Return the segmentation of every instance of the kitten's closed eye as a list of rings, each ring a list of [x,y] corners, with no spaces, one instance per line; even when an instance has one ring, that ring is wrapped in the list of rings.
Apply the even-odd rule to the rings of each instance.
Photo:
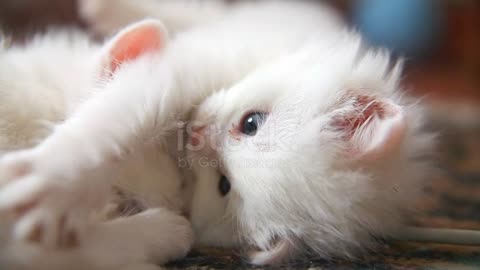
[[[263,124],[268,115],[266,112],[250,112],[252,113],[247,113],[242,119],[240,123],[240,132],[249,136],[255,136],[259,127]]]
[[[231,185],[227,177],[223,175],[220,178],[218,187],[219,189],[219,191],[222,196],[226,196],[229,192],[231,188]]]

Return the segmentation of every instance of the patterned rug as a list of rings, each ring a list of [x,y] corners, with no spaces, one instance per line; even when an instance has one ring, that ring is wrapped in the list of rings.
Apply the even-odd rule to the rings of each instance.
[[[441,228],[472,229],[480,230],[480,130],[461,130],[443,127],[435,129],[441,132],[438,163],[441,173],[432,180],[432,184],[425,191],[425,196],[419,207],[427,210],[413,219],[418,226],[425,226]],[[255,267],[250,265],[232,251],[214,250],[210,249],[192,252],[187,258],[168,265],[168,269],[290,269],[321,270],[366,269],[389,270],[414,270],[421,269],[438,270],[442,269],[457,270],[467,270],[480,269],[480,246],[464,246],[392,241],[385,242],[377,252],[364,256],[353,262],[349,261],[328,261],[317,258],[310,258],[275,267]]]

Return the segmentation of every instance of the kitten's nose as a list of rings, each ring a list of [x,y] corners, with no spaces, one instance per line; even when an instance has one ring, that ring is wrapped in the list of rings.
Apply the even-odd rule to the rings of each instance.
[[[190,144],[193,146],[197,146],[201,143],[200,139],[203,135],[203,133],[206,127],[204,126],[198,126],[192,128],[190,136]]]

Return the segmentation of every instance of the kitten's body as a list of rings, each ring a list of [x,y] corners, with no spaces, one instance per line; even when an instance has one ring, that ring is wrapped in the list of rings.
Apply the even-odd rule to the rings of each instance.
[[[0,121],[0,151],[6,151],[25,148],[31,146],[46,136],[49,132],[48,123],[56,123],[63,120],[69,116],[76,105],[91,92],[96,66],[94,62],[94,52],[100,48],[89,40],[83,33],[77,32],[68,33],[64,31],[52,31],[47,34],[35,37],[24,46],[13,46],[9,48],[2,48],[0,52],[0,89],[1,101],[0,112],[1,116]]]
[[[239,240],[265,251],[253,257],[255,263],[274,263],[291,254],[291,244],[306,247],[326,256],[341,256],[368,239],[370,233],[388,234],[406,199],[378,189],[382,184],[365,184],[378,179],[390,179],[383,184],[389,190],[406,177],[412,177],[413,191],[419,187],[414,182],[424,173],[423,162],[416,169],[410,162],[412,148],[429,147],[429,140],[418,134],[419,120],[408,115],[412,123],[401,143],[406,148],[389,154],[399,160],[378,163],[389,168],[393,174],[410,170],[407,175],[387,175],[376,167],[366,166],[367,175],[356,168],[352,171],[347,163],[331,164],[339,149],[349,148],[343,142],[333,140],[345,136],[336,132],[322,133],[329,118],[317,117],[355,107],[336,107],[359,95],[383,99],[379,102],[385,111],[390,111],[388,99],[407,107],[397,94],[399,70],[389,73],[387,55],[363,54],[356,35],[342,32],[343,24],[328,10],[311,4],[286,2],[241,5],[231,9],[213,4],[205,4],[206,10],[219,16],[192,18],[192,11],[186,6],[173,17],[173,24],[192,29],[179,33],[161,49],[147,52],[116,64],[115,47],[122,43],[122,35],[103,48],[76,43],[59,61],[75,61],[73,69],[43,66],[44,62],[20,61],[55,74],[53,78],[34,83],[37,72],[27,73],[27,86],[7,78],[7,87],[0,86],[0,93],[6,95],[6,122],[23,123],[13,127],[3,124],[3,151],[31,146],[31,140],[44,138],[47,129],[36,123],[44,121],[56,123],[64,120],[47,138],[30,150],[6,155],[0,170],[7,184],[0,195],[3,210],[29,205],[15,227],[16,238],[28,239],[41,223],[43,236],[33,241],[52,247],[63,242],[70,228],[50,225],[65,219],[82,239],[83,245],[68,256],[60,252],[64,264],[74,255],[101,268],[146,262],[162,262],[185,253],[191,243],[188,226],[176,212],[185,210],[183,197],[189,193],[181,188],[184,175],[174,164],[176,158],[193,159],[195,187],[191,206],[187,205],[199,244],[237,245]],[[297,152],[280,152],[267,141],[260,142],[263,148],[255,147],[237,151],[227,148],[190,152],[188,158],[176,147],[185,143],[177,128],[178,121],[217,126],[224,132],[214,136],[224,145],[230,127],[248,110],[265,110],[277,117],[276,108],[285,117],[280,123],[294,122],[296,133],[288,125],[281,128],[296,138]],[[161,208],[142,215],[89,226],[77,217],[105,205],[112,184],[119,185],[141,200],[144,208]],[[261,162],[279,156],[294,167],[287,168],[274,163],[274,168],[239,167],[230,162],[252,159]],[[60,264],[57,256],[47,257],[25,256],[27,265],[49,268]],[[232,192],[224,198],[217,193],[218,176],[227,174],[232,182]],[[200,166],[196,160],[199,155],[227,162],[225,167]],[[138,28],[151,31],[156,23],[147,23],[123,33],[127,35]],[[31,109],[16,109],[17,100],[32,103]],[[36,101],[38,89],[52,98]],[[331,146],[328,151],[317,146],[318,142]],[[103,252],[82,253],[90,247]],[[147,15],[160,17],[164,14],[149,11]],[[380,132],[390,139],[390,129]],[[144,7],[155,2],[146,1],[138,5]],[[382,201],[380,209],[374,207],[375,201]],[[158,39],[165,43],[165,36],[160,33]],[[351,200],[337,199],[343,196],[352,196]],[[55,197],[41,196],[54,191]],[[17,141],[17,133],[27,134]],[[123,245],[131,245],[132,249],[124,250]],[[21,89],[12,95],[10,89]],[[102,71],[106,66],[111,75]],[[386,217],[393,221],[382,223]],[[28,125],[28,133],[21,129]],[[358,203],[362,207],[349,207]],[[242,144],[249,140],[240,138]],[[304,159],[297,159],[300,152]],[[25,59],[36,57],[34,53]]]

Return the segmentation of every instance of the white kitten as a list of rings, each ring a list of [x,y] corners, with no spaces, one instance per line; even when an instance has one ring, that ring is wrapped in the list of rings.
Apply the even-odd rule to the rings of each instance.
[[[45,140],[31,149],[6,155],[1,162],[3,187],[0,193],[0,207],[7,213],[20,212],[13,221],[17,240],[31,240],[39,243],[41,253],[44,247],[58,249],[72,243],[72,234],[82,243],[80,254],[103,239],[103,251],[89,258],[94,266],[112,267],[132,263],[162,261],[184,254],[189,245],[188,230],[180,217],[162,209],[105,224],[89,224],[83,218],[107,204],[112,177],[120,165],[132,162],[148,150],[163,154],[162,169],[169,170],[167,150],[174,148],[182,137],[175,134],[177,121],[189,121],[193,109],[199,105],[187,130],[191,136],[190,143],[196,181],[190,214],[200,244],[241,245],[261,250],[253,255],[252,261],[259,264],[280,262],[297,251],[313,251],[324,256],[347,256],[368,245],[371,234],[383,236],[392,232],[419,188],[418,181],[429,168],[420,158],[430,150],[432,138],[419,132],[422,114],[399,94],[400,65],[389,71],[388,55],[362,50],[355,34],[342,32],[343,25],[331,10],[311,4],[292,2],[268,2],[235,6],[231,9],[205,4],[213,10],[223,10],[208,23],[197,25],[188,5],[174,14],[175,24],[194,26],[168,42],[165,30],[158,22],[148,20],[129,27],[121,32],[87,61],[103,83],[90,85],[95,93],[84,96],[86,101],[75,107]],[[158,180],[181,184],[175,168]],[[221,167],[201,165],[199,158],[222,161]],[[123,253],[121,247],[128,244],[133,241],[135,249]],[[213,139],[219,145],[199,144]],[[181,157],[182,152],[168,151],[174,157]],[[174,241],[170,238],[179,234],[186,238]],[[131,231],[142,232],[142,237],[133,237]],[[143,1],[137,5],[145,7],[153,1]],[[203,193],[207,190],[216,197],[209,198]],[[179,222],[183,232],[176,233]],[[163,2],[164,10],[168,10],[168,2]],[[152,16],[163,14],[151,12]]]

